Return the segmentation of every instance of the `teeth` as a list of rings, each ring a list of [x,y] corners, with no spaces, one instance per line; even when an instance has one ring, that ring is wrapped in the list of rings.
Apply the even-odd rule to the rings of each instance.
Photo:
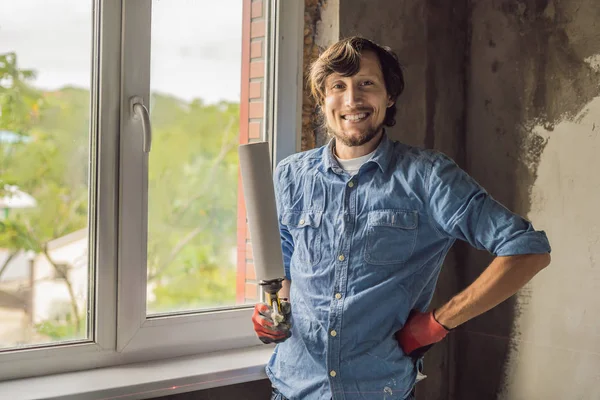
[[[365,113],[361,113],[359,114],[354,114],[346,115],[345,114],[344,119],[351,121],[357,121],[362,119],[366,117],[368,115]]]

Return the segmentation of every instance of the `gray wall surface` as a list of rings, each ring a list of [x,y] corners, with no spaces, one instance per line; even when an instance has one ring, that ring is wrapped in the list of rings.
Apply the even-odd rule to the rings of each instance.
[[[528,217],[536,227],[547,232],[553,248],[551,266],[539,275],[516,296],[497,309],[465,325],[460,333],[457,353],[465,356],[457,359],[457,398],[472,399],[492,398],[511,399],[600,399],[600,273],[597,262],[600,258],[600,159],[597,154],[600,149],[600,3],[596,0],[548,1],[473,1],[467,109],[466,165],[469,172],[499,200],[512,210]],[[470,250],[468,255],[466,283],[476,277],[488,257]]]

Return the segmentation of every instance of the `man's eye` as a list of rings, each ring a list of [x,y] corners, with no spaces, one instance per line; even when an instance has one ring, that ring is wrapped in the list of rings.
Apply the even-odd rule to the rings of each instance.
[[[339,89],[343,88],[343,85],[341,84],[335,84],[331,87],[334,89]]]
[[[362,84],[364,86],[368,86],[373,85],[373,82],[371,81],[366,80],[368,81],[363,81]]]

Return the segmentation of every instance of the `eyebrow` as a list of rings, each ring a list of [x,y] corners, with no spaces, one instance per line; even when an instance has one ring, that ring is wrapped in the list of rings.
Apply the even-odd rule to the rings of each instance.
[[[381,79],[383,78],[375,74],[362,74],[358,73],[354,75],[350,76],[344,76],[340,75],[337,73],[332,73],[326,78],[326,82],[328,81],[333,82],[344,79],[345,78],[353,78],[355,77],[360,78]]]

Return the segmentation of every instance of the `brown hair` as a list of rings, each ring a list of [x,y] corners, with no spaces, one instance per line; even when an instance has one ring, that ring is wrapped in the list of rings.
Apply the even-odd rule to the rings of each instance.
[[[386,110],[384,125],[389,126],[395,125],[396,106],[395,101],[404,89],[404,80],[402,71],[396,55],[389,47],[379,45],[370,40],[358,36],[354,36],[339,41],[327,48],[311,66],[309,78],[310,90],[318,105],[322,107],[325,96],[325,79],[334,72],[346,77],[355,75],[359,71],[361,54],[366,51],[372,51],[377,55],[383,75],[387,92],[394,104]]]

